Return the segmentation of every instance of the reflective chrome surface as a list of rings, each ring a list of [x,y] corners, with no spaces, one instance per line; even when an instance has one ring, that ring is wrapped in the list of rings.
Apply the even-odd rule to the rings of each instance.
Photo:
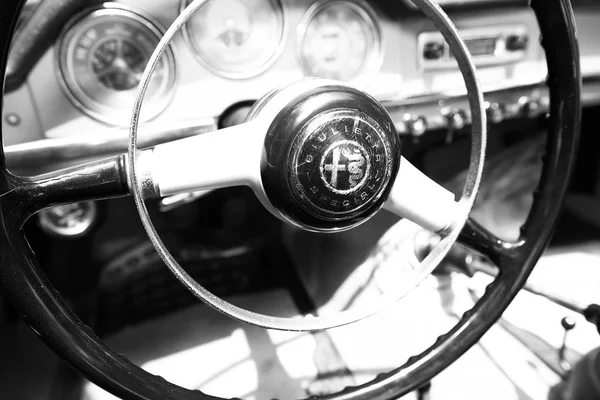
[[[128,129],[114,128],[109,130],[105,129],[91,134],[93,139],[88,136],[79,136],[51,139],[43,139],[26,143],[5,147],[6,165],[13,171],[20,173],[27,172],[34,170],[39,173],[65,166],[71,163],[77,163],[95,158],[123,153],[127,150],[128,136]],[[169,125],[153,123],[152,125],[143,127],[143,132],[138,143],[140,148],[152,147],[159,144],[217,130],[217,121],[212,118],[205,118],[194,121]]]
[[[78,237],[83,235],[90,230],[97,218],[98,212],[97,205],[93,202],[82,202],[53,207],[42,211],[38,214],[38,221],[40,226],[46,233],[54,236],[71,237]]]

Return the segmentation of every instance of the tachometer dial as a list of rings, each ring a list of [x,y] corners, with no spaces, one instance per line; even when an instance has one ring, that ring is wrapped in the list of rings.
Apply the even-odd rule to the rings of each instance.
[[[257,75],[262,72],[272,64],[280,52],[284,37],[284,9],[280,0],[218,0],[209,2],[200,9],[196,13],[187,24],[184,33],[194,52],[201,63],[213,72],[219,75],[230,78],[247,78]],[[183,5],[186,6],[192,1],[184,0]]]
[[[300,59],[306,75],[348,82],[352,82],[376,72],[381,62],[381,35],[375,12],[365,3],[356,1],[344,0],[322,1],[313,5],[307,12],[299,27],[300,47]]]
[[[134,11],[111,4],[105,4],[102,8],[87,12],[76,18],[63,34],[58,47],[58,61],[59,69],[67,94],[79,108],[94,118],[116,125],[128,125],[138,85],[147,62],[160,39],[161,33],[157,26]],[[143,120],[149,120],[164,110],[170,101],[176,80],[175,62],[173,53],[169,50],[161,60],[153,77],[148,92],[147,101],[141,115]]]

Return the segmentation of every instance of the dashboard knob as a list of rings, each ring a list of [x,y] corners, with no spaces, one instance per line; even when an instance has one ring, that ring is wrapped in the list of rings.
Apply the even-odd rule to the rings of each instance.
[[[449,129],[453,131],[457,131],[464,128],[467,122],[467,117],[465,111],[458,109],[453,109],[447,108],[442,110],[442,114],[446,119]]]
[[[574,328],[576,324],[573,318],[569,317],[565,317],[561,320],[561,324],[563,328],[565,331],[569,331],[573,329]]]
[[[525,97],[519,98],[519,103],[521,106],[521,114],[529,118],[534,118],[540,113],[541,105],[538,99],[532,99]]]
[[[428,127],[426,118],[423,116],[414,116],[410,114],[405,114],[403,118],[406,128],[407,133],[412,136],[416,138],[421,136],[426,132]]]
[[[497,103],[492,103],[486,102],[485,106],[488,122],[495,124],[501,123],[505,118],[505,110],[504,106]]]
[[[430,42],[426,43],[423,49],[423,56],[425,60],[437,60],[443,57],[444,53],[444,44],[441,42]]]
[[[509,51],[521,51],[526,49],[528,45],[529,40],[529,36],[526,34],[518,34],[516,35],[510,35],[506,40],[506,49]]]
[[[441,110],[442,114],[446,119],[448,129],[445,140],[446,144],[451,144],[454,139],[454,133],[463,129],[467,122],[467,118],[466,114],[463,110],[450,108],[451,107],[446,107]]]

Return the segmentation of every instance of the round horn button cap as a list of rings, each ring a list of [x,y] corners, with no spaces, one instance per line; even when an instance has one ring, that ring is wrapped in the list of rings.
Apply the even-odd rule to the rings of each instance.
[[[285,220],[305,229],[322,232],[348,229],[365,221],[380,209],[386,200],[399,168],[401,145],[392,120],[385,108],[370,96],[355,89],[339,85],[327,85],[308,91],[291,102],[279,112],[270,125],[265,139],[261,175],[265,195],[277,214]]]
[[[306,124],[292,145],[290,156],[289,184],[299,205],[316,217],[333,221],[349,219],[353,218],[364,209],[370,207],[381,195],[391,176],[391,145],[382,127],[373,118],[357,110],[337,109],[319,114]]]

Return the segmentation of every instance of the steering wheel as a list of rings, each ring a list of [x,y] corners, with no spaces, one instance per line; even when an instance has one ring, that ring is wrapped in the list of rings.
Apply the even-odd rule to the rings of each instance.
[[[255,105],[246,124],[166,144],[142,152],[136,148],[138,122],[145,90],[151,75],[171,37],[206,0],[195,0],[173,23],[152,56],[144,74],[132,118],[129,153],[112,158],[32,178],[16,177],[6,170],[2,149],[0,153],[0,288],[32,329],[60,356],[96,384],[118,396],[137,399],[216,399],[203,393],[176,386],[139,368],[109,347],[70,310],[39,267],[22,231],[25,221],[40,210],[58,204],[123,196],[132,193],[147,232],[166,264],[193,293],[208,304],[237,319],[268,328],[299,330],[317,330],[350,323],[372,314],[376,309],[316,318],[283,319],[242,310],[211,294],[185,274],[163,245],[148,216],[144,199],[194,190],[243,184],[251,186],[265,207],[281,220],[311,231],[336,232],[360,225],[383,207],[441,235],[439,245],[426,257],[415,280],[401,287],[393,301],[397,301],[435,267],[457,239],[488,256],[498,266],[500,273],[477,304],[451,329],[426,350],[410,359],[403,365],[361,386],[351,387],[321,399],[394,399],[422,385],[457,359],[489,329],[520,290],[548,242],[562,206],[574,162],[579,137],[581,81],[577,40],[572,8],[568,0],[532,0],[531,4],[537,16],[548,63],[550,98],[549,132],[542,176],[533,205],[518,242],[510,243],[500,240],[468,217],[481,179],[485,150],[486,126],[483,99],[468,51],[446,14],[430,0],[413,0],[435,24],[451,47],[463,75],[469,93],[472,121],[472,153],[467,182],[459,201],[401,158],[401,144],[389,114],[375,99],[355,89],[334,82],[310,79],[273,90]],[[4,77],[12,34],[24,0],[6,0],[0,6],[1,71]],[[214,154],[226,150],[231,163]]]

